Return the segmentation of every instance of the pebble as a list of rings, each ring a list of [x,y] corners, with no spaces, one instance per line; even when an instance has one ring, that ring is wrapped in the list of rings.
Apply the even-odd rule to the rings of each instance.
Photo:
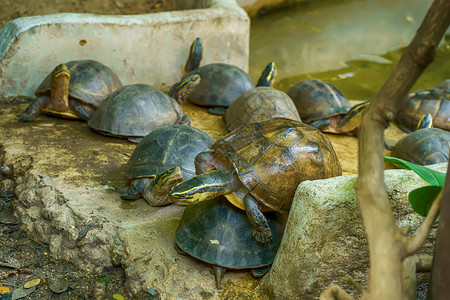
[[[58,294],[61,293],[65,292],[68,288],[69,287],[69,283],[67,279],[60,277],[56,277],[58,278],[50,278],[48,281],[48,285],[51,291]]]

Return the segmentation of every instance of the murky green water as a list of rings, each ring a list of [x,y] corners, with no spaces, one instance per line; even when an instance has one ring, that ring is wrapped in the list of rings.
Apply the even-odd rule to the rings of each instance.
[[[275,61],[279,69],[278,78],[275,87],[286,92],[296,82],[309,78],[316,78],[333,83],[343,91],[349,99],[371,99],[390,75],[402,53],[402,49],[409,44],[421,22],[432,0],[365,0],[363,1],[319,1],[252,19],[250,43],[250,75],[255,81],[267,62]],[[431,88],[442,80],[450,78],[450,34],[439,47],[435,60],[427,69],[412,90]]]

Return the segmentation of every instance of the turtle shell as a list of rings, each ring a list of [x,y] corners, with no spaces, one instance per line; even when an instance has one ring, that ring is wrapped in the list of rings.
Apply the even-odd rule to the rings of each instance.
[[[200,67],[185,74],[182,78],[195,74],[200,75],[201,81],[194,91],[189,95],[188,99],[192,102],[198,105],[212,107],[217,106],[228,107],[244,92],[255,87],[254,84],[248,74],[239,68],[233,65],[218,63],[213,63]]]
[[[70,72],[69,95],[70,97],[91,105],[97,107],[109,95],[113,92],[122,87],[122,83],[114,72],[108,67],[96,61],[90,60],[82,60],[80,61],[70,61],[64,64],[68,67]],[[51,94],[51,74],[49,74],[38,87],[35,93],[38,97]]]
[[[446,90],[450,90],[450,79],[447,79],[441,82],[437,85],[436,86],[435,88],[446,89]]]
[[[258,268],[272,264],[280,244],[284,229],[285,222],[283,217],[272,212],[265,214],[273,234],[273,239],[270,245],[264,245],[251,238],[253,228],[248,219],[245,212],[237,208],[231,204],[222,197],[217,198],[186,207],[182,216],[178,227],[175,234],[175,240],[177,244],[183,251],[200,260],[215,265],[232,269]]]
[[[268,87],[257,87],[257,88],[249,90],[243,93],[226,111],[224,118],[228,131],[231,131],[241,126],[251,123],[279,117],[301,121],[297,110],[291,98],[284,92]]]
[[[316,128],[297,121],[283,118],[277,118],[269,120],[248,124],[230,133],[210,146],[210,149],[223,155],[232,163],[240,180],[243,184],[258,201],[273,210],[283,212],[289,211],[296,189],[299,183],[305,180],[311,180],[327,178],[341,175],[341,166],[329,139]]]
[[[448,132],[438,128],[423,128],[425,129],[420,129],[409,134],[400,139],[395,145],[391,155],[398,158],[403,159],[416,164],[425,165],[433,164],[443,162],[447,162],[449,158],[450,144],[450,132]]]
[[[170,125],[160,127],[152,131],[139,142],[131,156],[125,168],[125,176],[129,179],[144,177],[153,177],[171,167],[180,167],[183,174],[184,179],[191,179],[195,174],[194,158],[197,154],[208,149],[214,140],[210,135],[203,131],[192,127],[188,125]]]
[[[450,90],[436,88],[430,89],[417,91],[408,95],[408,98],[405,104],[398,112],[396,116],[396,122],[405,132],[410,132],[415,130],[419,121],[423,115],[430,113],[433,119],[433,126],[439,128],[450,131]]]
[[[340,90],[330,83],[327,83],[317,79],[307,79],[294,85],[288,90],[287,94],[293,101],[303,122],[309,123],[318,120],[332,117],[341,114],[345,114],[350,110],[352,106],[348,100]]]
[[[144,84],[135,84],[122,87],[107,97],[96,111],[88,123],[91,128],[104,134],[122,137],[127,137],[131,136],[138,137],[143,137],[156,128],[161,126],[179,124],[185,120],[185,115],[180,106],[175,100],[152,86]]]

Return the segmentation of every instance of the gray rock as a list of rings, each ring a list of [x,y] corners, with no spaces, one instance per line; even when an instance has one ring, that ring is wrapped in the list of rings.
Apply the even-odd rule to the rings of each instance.
[[[270,271],[263,281],[268,292],[276,299],[318,299],[321,291],[334,283],[341,285],[349,292],[355,288],[347,285],[339,278],[343,275],[363,284],[366,283],[369,267],[369,255],[366,237],[358,205],[355,196],[354,186],[357,176],[351,175],[322,180],[304,182],[299,185],[291,208],[283,240],[272,267]],[[385,175],[385,185],[388,193],[395,218],[399,227],[411,226],[410,234],[421,224],[423,218],[413,211],[407,197],[411,190],[428,184],[411,171],[403,170],[386,170]],[[432,255],[435,232],[433,227],[430,237],[419,252]],[[429,166],[437,171],[446,172],[447,163]]]

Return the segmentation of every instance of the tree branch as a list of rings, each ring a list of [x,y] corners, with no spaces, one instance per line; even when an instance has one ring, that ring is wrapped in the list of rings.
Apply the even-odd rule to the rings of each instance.
[[[372,299],[403,299],[402,267],[401,260],[405,257],[406,249],[405,238],[396,225],[384,186],[384,166],[383,159],[384,131],[399,109],[406,102],[406,95],[426,67],[433,59],[435,51],[443,35],[450,23],[450,0],[434,0],[414,38],[402,56],[394,71],[377,94],[368,110],[363,114],[359,142],[359,176],[355,186],[356,194],[367,236],[370,254],[370,269],[367,293],[362,297]]]
[[[425,242],[427,238],[432,226],[435,222],[439,214],[441,205],[443,198],[443,188],[440,192],[434,201],[425,219],[421,225],[417,229],[412,237],[407,241],[406,252],[404,258],[408,256],[413,255],[416,251],[420,249]]]

